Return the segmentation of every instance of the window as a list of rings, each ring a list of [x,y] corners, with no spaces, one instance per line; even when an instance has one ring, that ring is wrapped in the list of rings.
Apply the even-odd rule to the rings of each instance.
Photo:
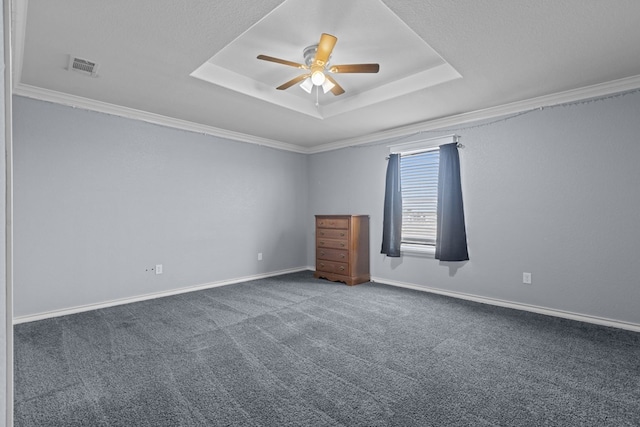
[[[419,252],[434,253],[435,249],[437,233],[437,210],[439,165],[440,153],[439,146],[456,141],[454,135],[445,137],[426,140],[389,147],[391,153],[400,153],[400,171],[402,207],[401,252]]]
[[[438,148],[425,151],[401,156],[400,163],[402,206],[402,220],[401,245],[427,245],[434,246],[436,242],[437,222],[437,201],[439,158]]]

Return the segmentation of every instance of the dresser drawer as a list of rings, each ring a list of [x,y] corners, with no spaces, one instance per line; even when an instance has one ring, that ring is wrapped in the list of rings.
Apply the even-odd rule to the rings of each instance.
[[[347,263],[336,262],[323,260],[316,260],[317,264],[316,269],[318,271],[333,273],[344,275],[348,275],[349,271]]]
[[[348,247],[348,241],[346,240],[338,240],[326,239],[318,238],[317,241],[317,247],[320,248],[328,248],[343,249],[347,249]]]
[[[325,229],[317,228],[317,235],[319,238],[340,239],[348,239],[348,231],[345,229]]]
[[[348,262],[348,251],[345,250],[333,249],[317,248],[316,255],[317,259],[344,262]]]
[[[317,227],[323,228],[342,229],[349,229],[349,219],[343,218],[318,218],[317,221]]]

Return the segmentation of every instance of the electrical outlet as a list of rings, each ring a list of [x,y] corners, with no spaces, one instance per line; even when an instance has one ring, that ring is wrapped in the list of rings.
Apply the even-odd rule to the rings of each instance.
[[[522,278],[523,284],[531,284],[532,282],[532,277],[531,273],[525,272],[523,272],[523,280]]]
[[[262,253],[261,252],[257,254],[257,259],[258,261],[262,261],[263,257]]]
[[[163,273],[163,265],[161,264],[159,264],[155,266],[155,274],[158,275]]]

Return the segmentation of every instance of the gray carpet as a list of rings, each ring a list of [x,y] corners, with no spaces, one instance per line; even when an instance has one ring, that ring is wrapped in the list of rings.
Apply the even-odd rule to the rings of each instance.
[[[352,287],[313,278],[309,271],[15,326],[15,426],[512,426],[640,426],[640,334],[448,298],[410,290],[369,283]]]

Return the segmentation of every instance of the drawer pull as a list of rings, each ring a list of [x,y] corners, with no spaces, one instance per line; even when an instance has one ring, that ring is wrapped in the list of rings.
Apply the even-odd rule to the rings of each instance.
[[[345,267],[344,266],[340,266],[339,269],[340,271],[344,271],[345,269]]]
[[[345,247],[345,243],[341,242],[340,245],[341,247]]]
[[[340,234],[341,237],[344,237],[345,235],[344,231],[343,233],[342,231]]]
[[[320,252],[320,255],[323,256],[325,255],[325,252]]]
[[[343,259],[347,256],[345,254],[341,254],[341,258]]]
[[[324,232],[320,232],[320,235],[323,236],[326,234]]]
[[[320,263],[320,265],[321,267],[325,267],[324,263]]]

